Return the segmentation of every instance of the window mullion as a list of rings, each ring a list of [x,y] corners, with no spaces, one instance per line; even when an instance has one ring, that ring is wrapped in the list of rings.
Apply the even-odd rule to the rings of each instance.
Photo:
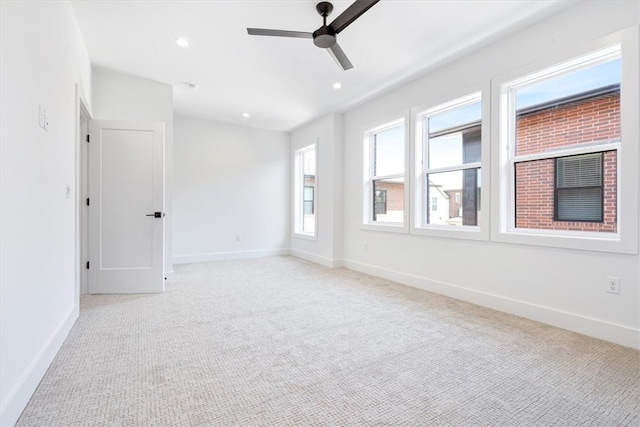
[[[557,158],[562,157],[566,157],[574,155],[590,154],[595,153],[609,151],[616,151],[620,149],[621,143],[612,143],[610,144],[603,144],[586,147],[569,147],[566,149],[550,152],[544,152],[518,156],[514,156],[513,162],[518,163],[540,160]]]
[[[431,174],[438,173],[458,171],[472,169],[476,169],[481,168],[481,162],[476,162],[470,163],[465,164],[439,168],[429,169],[425,169],[425,173]]]
[[[388,175],[374,176],[373,175],[371,179],[374,181],[382,180],[395,179],[400,178],[404,178],[405,175],[403,174],[390,174]]]

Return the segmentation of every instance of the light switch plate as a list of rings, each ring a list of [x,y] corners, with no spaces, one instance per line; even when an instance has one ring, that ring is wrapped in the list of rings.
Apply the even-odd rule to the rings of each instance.
[[[44,129],[45,123],[45,112],[41,105],[39,105],[39,126]]]

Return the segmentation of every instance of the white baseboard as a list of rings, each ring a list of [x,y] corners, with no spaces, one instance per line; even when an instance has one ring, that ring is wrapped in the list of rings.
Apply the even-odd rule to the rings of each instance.
[[[439,281],[431,280],[427,278],[375,266],[350,260],[342,260],[344,267],[361,272],[390,280],[406,285],[468,302],[554,326],[640,350],[640,330],[613,323],[518,300]]]
[[[290,255],[313,262],[330,268],[335,268],[342,267],[342,260],[337,260],[326,257],[324,257],[308,252],[297,249],[292,248],[290,251]]]
[[[225,260],[238,259],[255,258],[273,256],[289,255],[289,248],[277,248],[275,249],[270,249],[246,251],[220,252],[214,253],[194,254],[173,256],[173,264],[181,264]]]
[[[48,341],[43,347],[39,354],[35,357],[28,368],[3,402],[0,411],[0,426],[13,426],[17,421],[58,352],[73,326],[79,315],[79,306],[75,303],[59,326],[54,332]]]

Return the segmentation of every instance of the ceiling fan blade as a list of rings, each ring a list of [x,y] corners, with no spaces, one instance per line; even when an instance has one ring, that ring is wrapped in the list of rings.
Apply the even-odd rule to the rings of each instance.
[[[339,33],[379,1],[380,0],[357,0],[353,3],[329,25],[334,30],[336,34]]]
[[[354,67],[349,60],[344,52],[340,47],[338,42],[331,47],[327,49],[328,52],[345,71]]]
[[[283,37],[304,38],[313,38],[313,33],[307,32],[292,31],[280,30],[267,29],[251,28],[247,28],[248,35],[273,36]]]

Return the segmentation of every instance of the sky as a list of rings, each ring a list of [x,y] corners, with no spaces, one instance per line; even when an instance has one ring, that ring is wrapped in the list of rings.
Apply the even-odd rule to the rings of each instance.
[[[375,149],[376,151],[375,176],[382,176],[396,174],[400,174],[404,172],[404,125],[400,124],[376,133],[376,138]]]
[[[583,69],[564,74],[529,85],[518,88],[516,92],[516,109],[519,109],[595,89],[601,87],[621,82],[621,77],[620,58],[599,64]]]
[[[429,132],[434,133],[441,130],[459,126],[465,124],[480,121],[481,117],[481,102],[477,102],[472,104],[449,110],[433,115],[429,116]]]

